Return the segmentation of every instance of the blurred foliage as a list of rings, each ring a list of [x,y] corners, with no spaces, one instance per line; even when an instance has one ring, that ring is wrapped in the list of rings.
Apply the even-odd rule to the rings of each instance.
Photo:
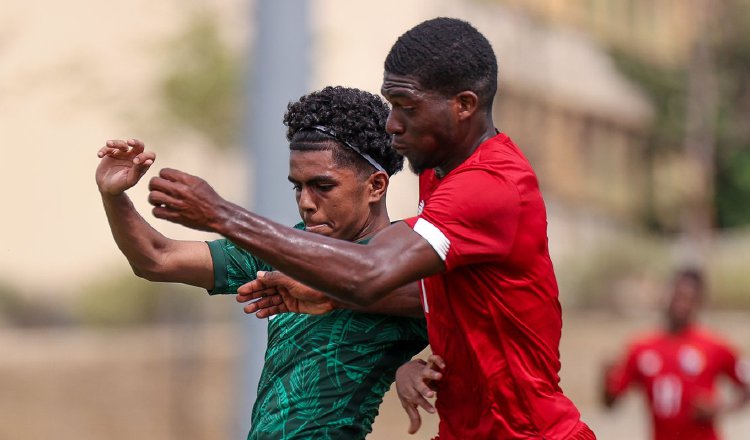
[[[564,263],[557,272],[561,274],[561,291],[575,292],[574,305],[585,307],[603,307],[617,310],[652,308],[661,280],[670,269],[666,262],[671,260],[667,257],[669,247],[666,241],[646,236],[634,236],[614,238],[580,254],[580,258]]]
[[[35,295],[24,295],[20,292],[8,284],[0,282],[0,324],[21,327],[28,327],[48,325],[58,325],[71,323],[73,319],[65,308],[56,306],[52,302],[48,301],[35,300]],[[42,296],[36,296],[37,299]]]
[[[207,299],[201,290],[196,288],[177,284],[151,282],[141,279],[129,272],[118,275],[99,279],[86,286],[81,292],[74,312],[81,324],[93,326],[121,326],[162,322],[184,321],[190,319],[200,319],[196,314],[200,305],[198,301]]]
[[[679,268],[674,263],[674,242],[667,237],[651,235],[614,238],[580,254],[579,258],[569,259],[556,265],[562,298],[568,306],[576,306],[586,308],[605,308],[620,313],[629,314],[658,310],[661,306],[664,295],[668,290],[673,271]],[[747,258],[750,247],[750,229],[738,229],[721,236],[716,242],[714,256],[705,270],[709,286],[710,307],[716,309],[750,310],[750,273],[747,269]]]
[[[238,138],[242,115],[242,79],[243,75],[240,58],[221,40],[216,17],[206,12],[196,14],[183,33],[175,40],[174,47],[170,48],[171,57],[168,64],[168,71],[162,83],[162,93],[167,109],[180,122],[189,126],[204,135],[220,148],[229,148],[235,144]]]
[[[720,21],[720,33],[717,37],[715,48],[721,95],[717,135],[717,216],[720,227],[730,227],[750,224],[750,1],[728,1]]]
[[[726,1],[717,22],[721,23],[712,40],[717,78],[719,83],[719,96],[716,135],[715,213],[718,227],[727,228],[750,224],[750,136],[750,43],[750,2]],[[656,107],[656,119],[650,144],[650,157],[654,159],[659,151],[676,150],[682,147],[685,133],[687,78],[687,66],[667,69],[647,63],[627,53],[615,50],[613,57],[621,71],[643,87]],[[666,224],[657,217],[652,203],[648,223],[653,229],[669,231],[674,225]],[[654,160],[654,166],[660,165]]]
[[[736,308],[750,309],[750,272],[747,267],[750,254],[750,228],[738,228],[718,236],[714,244],[716,252],[713,253],[713,257],[708,266],[711,303],[716,307],[729,309]]]

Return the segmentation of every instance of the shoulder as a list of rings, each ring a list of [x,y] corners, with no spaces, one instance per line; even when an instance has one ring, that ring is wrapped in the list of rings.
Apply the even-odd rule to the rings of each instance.
[[[734,351],[731,344],[721,335],[704,327],[696,327],[691,332],[691,339],[698,343],[718,349],[730,351]]]
[[[469,180],[478,185],[501,185],[507,187],[512,187],[520,194],[538,194],[538,180],[532,167],[519,148],[505,134],[500,134],[480,145],[477,149],[469,158],[445,178],[446,181],[452,179]]]
[[[633,338],[627,345],[629,353],[639,353],[644,351],[657,349],[663,344],[665,337],[664,333],[660,331],[653,331],[641,334]]]

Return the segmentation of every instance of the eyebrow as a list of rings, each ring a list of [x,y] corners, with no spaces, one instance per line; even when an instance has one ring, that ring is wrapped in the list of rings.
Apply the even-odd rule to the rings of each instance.
[[[407,98],[413,98],[416,94],[416,90],[404,90],[401,86],[395,90],[388,91],[387,89],[383,88],[381,90],[381,94],[390,98],[398,98],[402,97]]]
[[[335,182],[337,181],[334,177],[327,175],[316,175],[306,180],[305,182]],[[288,179],[290,183],[301,183],[292,177],[288,175]]]

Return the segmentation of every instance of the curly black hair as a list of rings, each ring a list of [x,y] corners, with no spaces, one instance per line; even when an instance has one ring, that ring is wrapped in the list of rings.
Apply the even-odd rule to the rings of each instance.
[[[404,158],[391,148],[391,140],[385,129],[389,110],[388,106],[380,97],[355,88],[328,87],[301,97],[298,101],[289,103],[283,122],[288,127],[286,136],[290,143],[290,150],[302,151],[319,150],[332,150],[337,165],[354,167],[364,175],[368,176],[374,172],[374,167],[356,152],[341,143],[346,142],[373,158],[391,176],[403,168]],[[312,127],[321,126],[335,133],[335,138]]]
[[[414,76],[424,88],[439,92],[447,96],[452,96],[459,92],[469,90],[476,93],[482,106],[489,110],[497,90],[498,65],[496,57],[489,41],[469,23],[455,18],[438,17],[421,23],[400,36],[387,55],[384,65],[385,71],[393,74]]]

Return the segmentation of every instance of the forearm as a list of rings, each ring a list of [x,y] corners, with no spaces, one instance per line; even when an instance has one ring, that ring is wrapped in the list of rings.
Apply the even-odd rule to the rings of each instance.
[[[419,282],[415,283],[410,283],[397,289],[369,306],[360,306],[339,301],[337,303],[337,307],[363,312],[415,318],[424,318],[424,312],[419,297]]]
[[[125,256],[136,274],[144,278],[156,280],[158,269],[162,265],[163,253],[169,243],[169,239],[164,236],[149,225],[143,217],[137,212],[130,199],[125,193],[115,195],[101,194],[105,211],[113,237],[118,247]]]
[[[251,213],[238,206],[224,201],[208,226],[212,230],[226,237],[239,246],[251,252],[279,270],[311,287],[323,292],[337,300],[361,306],[370,306],[400,286],[428,275],[416,264],[408,264],[409,259],[415,255],[406,245],[397,240],[391,240],[388,246],[378,246],[378,237],[374,238],[369,245],[360,245],[288,228]]]

